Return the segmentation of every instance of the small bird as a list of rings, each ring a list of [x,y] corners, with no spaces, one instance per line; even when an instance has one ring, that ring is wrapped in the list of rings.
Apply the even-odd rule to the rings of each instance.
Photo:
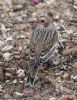
[[[33,32],[31,38],[30,45],[29,60],[29,64],[31,67],[30,75],[29,76],[27,80],[27,81],[31,86],[34,85],[35,80],[36,76],[36,74],[38,71],[38,67],[40,67],[39,65],[43,64],[47,62],[48,62],[49,59],[52,58],[52,54],[53,55],[55,50],[59,47],[59,44],[58,33],[54,24],[51,17],[49,16],[42,16],[38,18],[39,23],[38,25]]]

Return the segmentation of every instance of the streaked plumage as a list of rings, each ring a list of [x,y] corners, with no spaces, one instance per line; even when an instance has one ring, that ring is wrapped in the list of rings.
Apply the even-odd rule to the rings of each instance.
[[[39,63],[40,64],[42,64],[46,62],[51,58],[53,54],[55,49],[57,49],[59,45],[58,38],[58,34],[54,25],[51,21],[52,20],[48,20],[50,19],[46,17],[44,21],[45,22],[40,23],[34,31],[33,31],[30,44],[29,60],[29,62],[31,67],[32,65],[31,70],[30,78],[28,78],[28,81],[32,81],[31,84],[33,83],[33,78],[35,78],[36,71],[37,71]]]

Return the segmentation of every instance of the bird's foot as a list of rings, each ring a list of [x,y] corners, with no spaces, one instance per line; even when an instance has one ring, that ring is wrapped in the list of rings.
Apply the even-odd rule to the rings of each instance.
[[[33,87],[35,83],[35,78],[34,78],[30,76],[28,76],[27,81],[27,86]]]

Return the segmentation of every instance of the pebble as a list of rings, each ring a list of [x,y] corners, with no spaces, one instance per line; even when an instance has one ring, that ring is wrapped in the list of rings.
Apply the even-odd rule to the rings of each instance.
[[[17,36],[17,39],[24,39],[25,37],[25,35],[21,35]]]
[[[67,56],[68,55],[72,54],[73,55],[77,53],[77,49],[75,48],[69,48],[71,49],[67,49],[67,50],[63,52],[63,55]]]
[[[8,72],[7,73],[6,71],[5,76],[10,77],[12,76],[12,74]]]
[[[72,7],[77,10],[77,6],[75,5]]]
[[[44,3],[45,1],[48,5],[56,3],[55,2],[55,0],[44,0]]]
[[[14,12],[20,10],[24,9],[23,8],[23,5],[15,5],[14,7],[13,5],[13,10]]]
[[[15,91],[21,93],[22,93],[22,92],[24,88],[24,84],[19,83],[16,87]]]
[[[23,96],[23,93],[15,92],[14,91],[14,95]]]
[[[34,100],[41,100],[41,96],[40,95],[36,95],[35,97],[34,95]]]
[[[74,5],[77,5],[77,0],[74,0]]]
[[[69,73],[65,72],[63,76],[63,78],[67,78],[69,75]]]
[[[9,61],[11,56],[12,55],[8,52],[7,52],[3,54],[3,57],[5,61]]]
[[[0,80],[3,81],[4,81],[4,73],[2,68],[0,66]]]
[[[1,30],[2,32],[6,32],[6,29],[4,24],[1,25]]]
[[[2,88],[2,84],[0,84],[0,91],[2,91],[3,87]]]
[[[77,0],[67,0],[65,1],[71,4],[73,4],[75,3],[73,2]]]
[[[77,79],[77,75],[71,75],[71,78],[72,80],[76,80]]]
[[[23,90],[24,97],[25,96],[30,96],[28,97],[33,96],[33,92],[34,94],[33,89],[27,89],[27,88]]]
[[[17,72],[17,76],[21,78],[21,77],[25,77],[25,73],[23,69],[19,69]]]
[[[6,93],[5,95],[4,93],[4,98],[7,99],[9,99],[11,96],[10,95]]]
[[[11,12],[9,12],[9,16],[11,17],[15,17],[15,13]]]
[[[22,22],[23,20],[21,16],[17,16],[16,19],[17,24],[18,22]]]
[[[7,37],[6,41],[12,41],[14,39],[12,38],[14,37],[10,36],[8,37]]]
[[[69,96],[63,96],[58,100],[75,100],[73,99]]]
[[[2,51],[8,51],[13,49],[13,46],[11,45],[6,45],[8,46],[4,46],[2,49]]]
[[[0,39],[0,48],[3,48],[4,44],[5,44],[3,40],[2,42]]]
[[[52,98],[49,98],[49,100],[58,100],[54,97],[50,97]]]
[[[15,85],[17,83],[17,79],[14,79],[13,82]]]

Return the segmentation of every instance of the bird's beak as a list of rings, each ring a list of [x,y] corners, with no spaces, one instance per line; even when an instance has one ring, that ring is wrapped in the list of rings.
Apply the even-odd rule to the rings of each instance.
[[[36,18],[33,18],[29,19],[28,23],[37,23],[37,19]]]

